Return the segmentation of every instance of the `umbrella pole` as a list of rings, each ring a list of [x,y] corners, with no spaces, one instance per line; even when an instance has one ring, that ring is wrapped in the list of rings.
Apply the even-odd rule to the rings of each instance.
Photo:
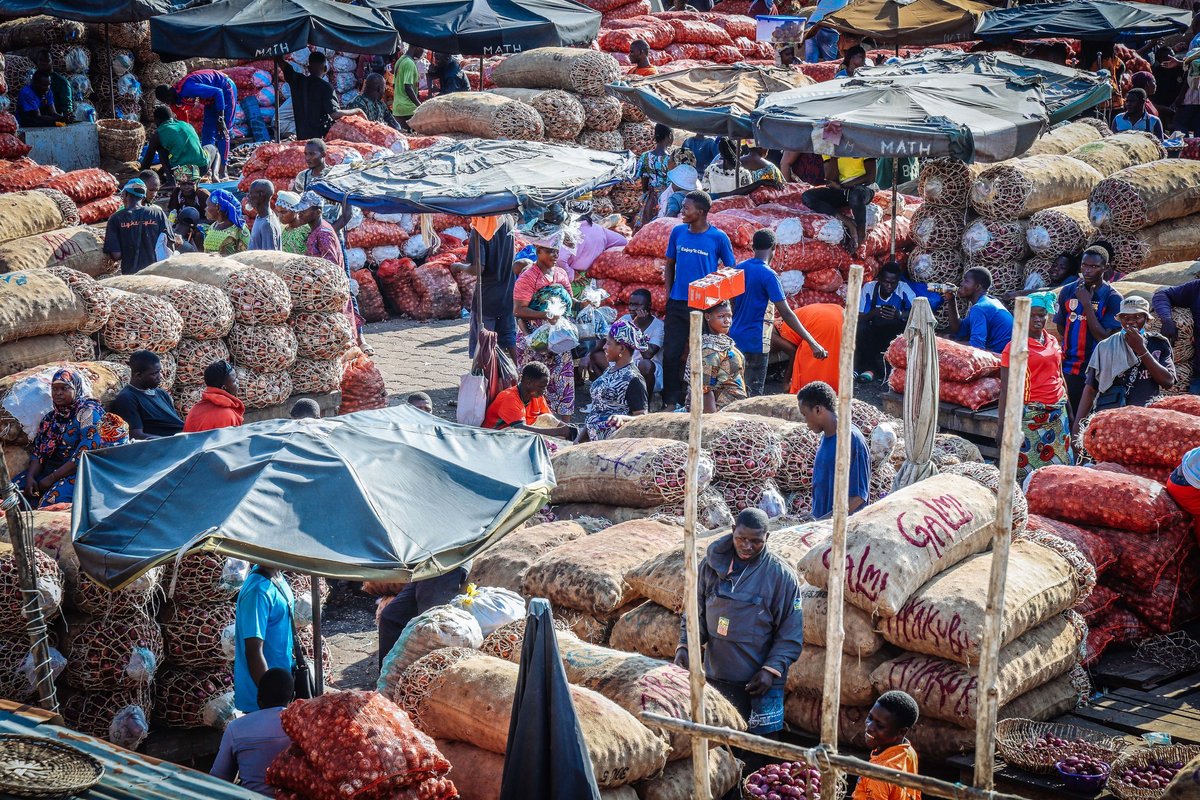
[[[481,53],[479,60],[479,89],[481,92],[485,90],[484,83],[484,57]]]
[[[851,404],[854,382],[853,363],[857,330],[857,316],[847,312],[844,316],[842,341],[839,353],[839,378],[837,420],[836,467],[834,480],[832,546],[827,584],[828,606],[825,667],[821,711],[821,744],[833,751],[837,751],[839,725],[842,657],[844,634],[843,622],[846,566],[846,535],[849,512],[849,480],[851,453]],[[850,267],[847,287],[846,310],[859,308],[863,274],[863,266],[856,264]],[[831,787],[827,796],[832,800],[841,796],[836,786],[841,771],[828,762],[821,774],[822,787]]]
[[[108,62],[108,70],[110,81],[110,105],[112,117],[110,118],[116,119],[115,102],[116,93],[115,82],[112,59],[111,39],[109,33],[109,23],[105,22],[104,28],[105,32],[106,58]]]
[[[995,732],[999,702],[996,680],[999,668],[1000,628],[1005,595],[1012,525],[1012,499],[1015,488],[1017,457],[1022,438],[1020,431],[1028,357],[1028,340],[1031,300],[1022,296],[1015,301],[1013,331],[1004,419],[998,421],[1002,428],[996,515],[992,530],[992,559],[979,665],[979,685],[986,688],[977,718],[974,778],[975,787],[990,790],[994,787],[995,753]]]
[[[315,694],[320,697],[324,692],[323,676],[323,649],[321,631],[321,614],[320,577],[312,573],[311,577],[311,597],[313,620],[313,659]]]
[[[272,79],[275,102],[275,115],[274,119],[275,141],[277,143],[281,142],[280,119],[280,110],[282,103],[282,99],[280,95],[278,75],[279,69],[277,64],[272,62]]]
[[[688,660],[690,681],[690,710],[692,720],[704,725],[705,713],[704,697],[705,685],[699,622],[698,573],[695,533],[697,521],[699,463],[700,459],[703,401],[703,388],[700,381],[694,379],[690,385],[690,419],[687,458],[684,535],[685,577],[685,604]],[[710,787],[708,773],[708,742],[701,737],[691,737],[691,749],[693,769],[693,788],[691,796],[697,800],[710,800]],[[693,376],[702,373],[701,312],[693,310],[689,314],[689,359]]]
[[[897,225],[896,218],[898,208],[897,173],[897,159],[893,157],[891,160],[892,183],[891,190],[892,195],[891,200],[891,220],[890,243],[890,254],[892,259],[895,259],[896,251],[896,229]]]

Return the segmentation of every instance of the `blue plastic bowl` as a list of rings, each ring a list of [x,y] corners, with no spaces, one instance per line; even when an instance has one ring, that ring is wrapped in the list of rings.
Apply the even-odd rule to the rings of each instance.
[[[1068,773],[1063,770],[1063,762],[1059,761],[1054,766],[1068,790],[1076,793],[1090,795],[1098,794],[1105,787],[1111,767],[1105,763],[1103,774],[1094,776],[1086,776]]]

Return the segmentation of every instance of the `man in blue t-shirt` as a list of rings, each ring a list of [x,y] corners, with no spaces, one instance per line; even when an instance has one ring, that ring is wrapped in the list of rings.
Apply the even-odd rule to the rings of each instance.
[[[806,385],[796,394],[800,412],[810,430],[823,436],[814,461],[812,485],[812,513],[815,520],[831,516],[833,510],[834,484],[837,467],[836,460],[838,418],[836,411],[837,395],[827,383],[816,381]],[[851,424],[851,452],[849,477],[849,513],[853,514],[867,503],[869,498],[871,471],[870,453],[864,437],[855,426]]]
[[[872,382],[876,374],[883,375],[883,353],[894,338],[904,331],[916,296],[908,285],[901,281],[902,271],[898,262],[890,260],[880,267],[876,280],[869,282],[862,287],[860,310],[857,326],[855,357],[860,379],[866,382]]]
[[[240,711],[247,713],[259,710],[258,701],[258,684],[267,670],[278,667],[291,671],[294,665],[293,650],[293,620],[294,598],[290,587],[278,569],[255,565],[238,593],[235,618],[234,705]]]
[[[823,360],[828,354],[802,324],[786,301],[778,276],[769,266],[776,244],[776,237],[770,230],[762,229],[755,232],[752,241],[754,257],[736,265],[744,273],[745,289],[743,294],[733,299],[733,323],[729,334],[745,358],[745,385],[750,397],[764,394],[770,350],[770,333],[775,312],[811,348],[816,358]],[[773,311],[768,317],[768,304],[773,304]]]
[[[985,268],[975,267],[966,271],[958,290],[948,289],[943,293],[950,299],[955,295],[971,304],[966,317],[961,319],[957,302],[947,302],[949,330],[951,338],[997,354],[1002,352],[1012,337],[1013,315],[997,300],[987,295],[992,283],[991,272]]]
[[[69,120],[56,109],[51,88],[51,74],[47,69],[34,72],[30,83],[22,88],[18,94],[16,115],[23,128],[48,127],[61,123],[65,123]]]
[[[1123,297],[1103,278],[1109,262],[1108,251],[1097,245],[1085,250],[1080,259],[1080,276],[1063,287],[1059,293],[1054,322],[1061,335],[1063,359],[1063,372],[1069,399],[1068,409],[1072,413],[1078,408],[1086,381],[1086,367],[1097,344],[1122,327],[1117,317]]]
[[[736,261],[730,241],[726,234],[708,223],[707,218],[712,198],[705,192],[697,190],[687,193],[680,212],[681,223],[672,230],[665,255],[664,281],[668,296],[664,320],[663,369],[663,403],[666,411],[681,406],[683,397],[683,362],[688,349],[689,324],[688,285],[714,272],[720,264],[732,268]]]

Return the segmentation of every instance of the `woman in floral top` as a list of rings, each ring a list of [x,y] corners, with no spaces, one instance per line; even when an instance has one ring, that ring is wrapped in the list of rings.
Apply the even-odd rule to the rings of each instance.
[[[216,190],[209,196],[206,206],[206,218],[212,222],[205,235],[204,246],[205,252],[227,256],[248,250],[249,233],[244,226],[244,218],[240,204],[231,192],[224,190]]]
[[[607,370],[593,381],[590,388],[591,406],[585,421],[588,437],[592,441],[608,439],[622,423],[621,417],[644,415],[648,408],[648,395],[646,383],[634,360],[635,353],[646,349],[648,344],[640,328],[630,320],[622,319],[610,327],[604,349],[608,362]]]
[[[554,322],[565,312],[568,317],[572,314],[573,299],[570,292],[571,283],[566,271],[558,263],[561,235],[533,239],[537,261],[520,273],[513,287],[514,313],[519,322],[516,349],[519,369],[534,360],[544,364],[550,372],[550,379],[545,398],[552,412],[564,421],[570,421],[575,411],[574,378],[574,365],[571,353],[556,353],[548,349],[538,350],[529,341],[533,334],[541,325]]]
[[[733,315],[730,303],[725,299],[703,312],[705,321],[710,332],[702,337],[703,380],[703,412],[708,413],[719,411],[736,400],[748,397],[744,379],[745,359],[728,333],[733,323]],[[691,382],[690,363],[685,370],[685,380]]]
[[[673,136],[672,129],[656,122],[654,130],[655,145],[653,149],[642,154],[639,158],[636,173],[642,184],[643,196],[643,208],[635,227],[641,227],[656,217],[658,209],[658,200],[662,190],[671,185],[667,174],[674,165],[672,156],[669,150]]]

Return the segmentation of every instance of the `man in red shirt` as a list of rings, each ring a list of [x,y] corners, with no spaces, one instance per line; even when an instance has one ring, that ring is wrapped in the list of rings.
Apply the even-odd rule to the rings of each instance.
[[[531,362],[523,368],[518,384],[500,392],[487,408],[483,425],[487,429],[522,430],[574,440],[577,432],[573,426],[564,424],[554,427],[533,427],[540,416],[552,414],[544,398],[550,376],[547,367],[539,362]]]

